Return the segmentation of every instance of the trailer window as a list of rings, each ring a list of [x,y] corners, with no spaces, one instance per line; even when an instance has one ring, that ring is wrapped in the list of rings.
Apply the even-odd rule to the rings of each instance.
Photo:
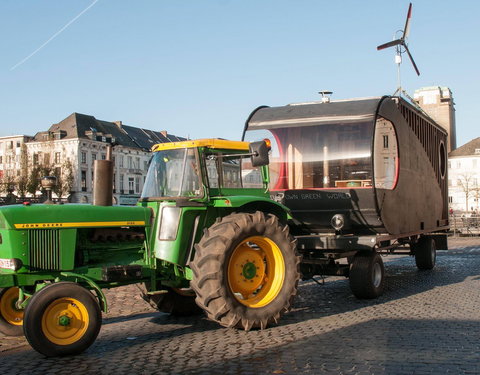
[[[374,142],[374,165],[375,187],[383,189],[394,189],[398,178],[398,152],[397,139],[394,126],[392,122],[382,117],[379,117],[376,122]]]
[[[341,188],[372,188],[371,142],[373,135],[373,122],[358,122],[344,124],[325,124],[313,126],[305,126],[247,131],[245,140],[251,141],[268,138],[272,141],[272,153],[270,159],[270,190],[302,189]]]

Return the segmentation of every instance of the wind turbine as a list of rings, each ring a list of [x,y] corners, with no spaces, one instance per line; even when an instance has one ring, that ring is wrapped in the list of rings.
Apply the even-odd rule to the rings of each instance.
[[[398,86],[396,90],[393,95],[399,94],[403,94],[411,100],[414,101],[412,99],[401,86],[400,66],[402,62],[402,54],[406,52],[417,74],[420,75],[420,72],[408,48],[407,42],[410,30],[410,25],[412,9],[412,3],[410,3],[408,9],[404,30],[399,30],[395,33],[393,41],[385,43],[381,45],[377,46],[377,50],[382,50],[391,47],[395,46],[396,51],[395,60],[396,65],[397,63],[398,81]]]

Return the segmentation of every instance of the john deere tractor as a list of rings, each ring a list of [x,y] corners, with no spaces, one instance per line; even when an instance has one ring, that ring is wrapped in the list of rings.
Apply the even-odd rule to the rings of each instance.
[[[191,314],[201,309],[213,320],[224,326],[243,329],[264,328],[278,320],[290,307],[297,290],[300,258],[286,224],[289,217],[286,207],[269,199],[268,142],[252,143],[210,139],[156,145],[139,203],[134,207],[64,204],[27,204],[0,207],[0,331],[6,335],[25,335],[32,347],[47,356],[76,354],[85,350],[95,341],[101,327],[101,312],[108,312],[106,299],[102,289],[137,283],[143,285],[145,298],[163,311],[180,315]],[[95,179],[111,181],[111,175],[99,172],[98,163],[113,163],[107,160],[97,161]]]

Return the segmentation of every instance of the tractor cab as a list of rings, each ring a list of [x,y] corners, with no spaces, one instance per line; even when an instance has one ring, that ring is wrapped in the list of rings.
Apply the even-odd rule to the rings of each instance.
[[[198,140],[159,144],[153,147],[153,155],[147,175],[141,197],[141,202],[165,200],[189,200],[205,202],[212,196],[238,195],[240,193],[235,189],[249,189],[248,194],[258,194],[254,189],[260,189],[260,194],[264,195],[268,185],[268,168],[261,168],[268,164],[268,157],[269,145],[264,141],[250,143],[215,139],[202,139]]]

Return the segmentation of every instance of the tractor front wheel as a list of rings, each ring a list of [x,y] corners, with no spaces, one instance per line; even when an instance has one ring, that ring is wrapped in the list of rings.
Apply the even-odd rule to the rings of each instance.
[[[61,356],[81,353],[89,347],[95,340],[100,330],[101,324],[101,311],[98,303],[94,295],[80,285],[70,282],[59,282],[48,285],[34,294],[25,310],[24,331],[27,340],[34,349],[46,356]]]
[[[16,303],[19,298],[19,287],[11,287],[0,290],[0,332],[7,336],[19,336],[23,335],[23,324],[24,310],[17,308]]]
[[[269,324],[278,322],[281,315],[290,309],[293,299],[297,292],[297,287],[300,276],[299,268],[300,258],[297,254],[295,242],[290,235],[288,226],[282,226],[275,215],[266,216],[261,212],[252,213],[235,213],[220,219],[204,232],[204,236],[196,247],[196,253],[191,266],[194,276],[191,285],[197,296],[196,302],[207,314],[210,319],[226,327],[233,327],[249,330],[253,328],[266,328]]]

